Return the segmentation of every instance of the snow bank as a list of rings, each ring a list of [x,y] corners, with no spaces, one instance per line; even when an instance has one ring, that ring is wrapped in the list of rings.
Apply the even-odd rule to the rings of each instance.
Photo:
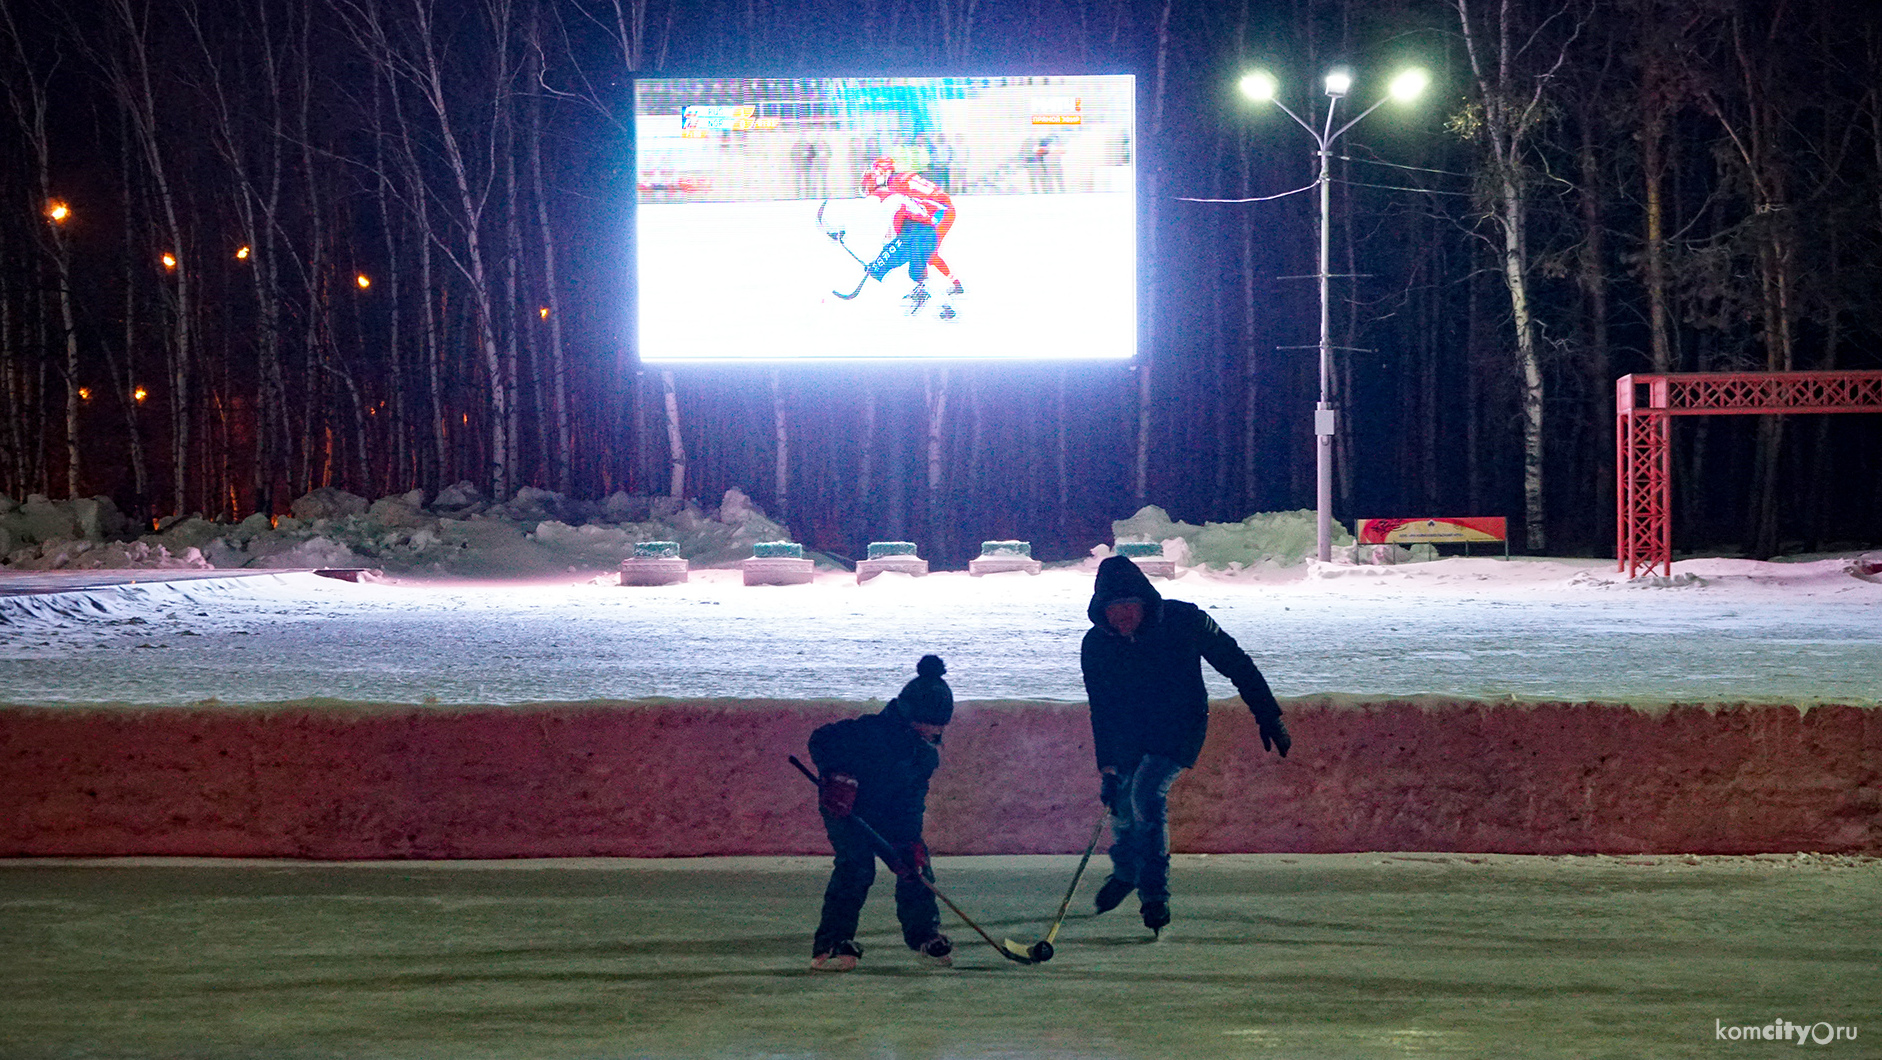
[[[310,702],[270,708],[0,710],[0,856],[196,855],[319,858],[457,858],[825,853],[812,787],[786,764],[816,726],[876,707],[821,701],[672,700],[455,709]],[[1338,701],[1314,698],[1284,701],[1296,746],[1287,760],[1262,752],[1252,719],[1237,702],[1217,703],[1202,760],[1172,791],[1173,847],[1183,853],[1454,851],[1545,854],[1640,853],[1882,852],[1882,787],[1873,766],[1882,755],[1882,713],[1846,706],[1683,705],[1652,713],[1604,703],[1497,704],[1453,699]],[[1087,715],[1082,703],[963,702],[949,731],[929,803],[928,840],[939,854],[1071,853],[1081,850],[1099,813]]]
[[[1316,512],[1309,510],[1252,514],[1237,524],[1209,522],[1200,526],[1171,520],[1166,511],[1156,506],[1145,506],[1132,516],[1112,523],[1113,542],[1152,541],[1163,544],[1164,556],[1186,566],[1201,566],[1234,572],[1250,568],[1271,568],[1297,566],[1314,554],[1317,548]],[[1345,559],[1351,560],[1354,537],[1335,522],[1332,543],[1343,550]],[[1109,546],[1101,546],[1092,553],[1100,558],[1110,554]]]
[[[749,556],[754,542],[791,539],[789,530],[766,517],[739,489],[728,490],[717,509],[617,493],[599,502],[577,500],[551,491],[525,487],[506,503],[490,503],[467,481],[442,489],[428,506],[421,490],[374,500],[324,487],[293,501],[290,515],[274,520],[256,514],[234,525],[193,516],[165,520],[151,533],[129,540],[130,523],[107,497],[55,502],[36,494],[22,504],[0,496],[0,567],[18,570],[192,568],[196,569],[366,567],[397,573],[487,577],[615,570],[639,540],[678,541],[680,554],[697,567],[728,567]],[[828,568],[837,564],[813,553]]]

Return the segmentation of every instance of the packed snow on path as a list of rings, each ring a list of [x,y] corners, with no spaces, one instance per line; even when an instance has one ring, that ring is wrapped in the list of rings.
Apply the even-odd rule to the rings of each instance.
[[[358,585],[302,573],[114,586],[79,592],[0,597],[0,700],[18,704],[265,703],[316,697],[355,702],[488,705],[653,697],[871,700],[891,696],[926,651],[947,657],[956,695],[965,700],[1083,700],[1078,652],[1096,559],[1040,573],[883,575],[861,585],[846,571],[823,571],[810,586],[746,587],[735,569],[696,570],[685,585],[621,588],[608,574],[558,581],[463,582],[408,579]],[[1393,566],[1316,565],[1223,572],[1194,568],[1158,585],[1167,595],[1199,603],[1255,657],[1278,694],[1422,695],[1555,701],[1877,703],[1882,681],[1882,582],[1856,557],[1793,563],[1698,559],[1676,564],[1671,578],[1622,579],[1609,561],[1463,558]],[[1234,690],[1211,672],[1211,692],[1227,698]]]

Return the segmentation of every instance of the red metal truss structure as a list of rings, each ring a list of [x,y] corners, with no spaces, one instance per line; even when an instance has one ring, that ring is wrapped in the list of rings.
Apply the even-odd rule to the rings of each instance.
[[[1694,373],[1622,376],[1616,383],[1617,443],[1617,554],[1619,569],[1631,577],[1658,567],[1661,574],[1671,574],[1671,486],[1670,423],[1673,416],[1732,414],[1794,414],[1882,412],[1882,371],[1802,371],[1755,373]]]

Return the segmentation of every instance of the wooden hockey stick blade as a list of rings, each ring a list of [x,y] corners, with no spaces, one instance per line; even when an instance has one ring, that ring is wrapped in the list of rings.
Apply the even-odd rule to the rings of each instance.
[[[844,300],[852,300],[859,296],[861,290],[868,280],[870,276],[865,272],[858,282],[855,288],[850,292],[846,294],[843,292],[833,289],[831,293],[837,297]]]
[[[1028,948],[1009,938],[1003,938],[998,947],[1011,959],[1024,964],[1031,964],[1036,963]]]

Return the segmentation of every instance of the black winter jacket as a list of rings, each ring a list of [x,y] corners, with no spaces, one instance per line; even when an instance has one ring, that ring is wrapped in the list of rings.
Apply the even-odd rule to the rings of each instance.
[[[808,741],[811,755],[821,775],[845,774],[859,782],[853,811],[892,844],[908,843],[921,837],[928,784],[939,763],[938,750],[917,734],[892,701],[879,713],[827,724],[815,730]]]
[[[1193,766],[1205,741],[1208,717],[1208,699],[1199,661],[1205,659],[1232,682],[1255,718],[1280,717],[1281,710],[1259,669],[1233,638],[1193,603],[1163,599],[1140,569],[1126,557],[1110,557],[1100,565],[1088,613],[1093,625],[1082,640],[1081,663],[1089,703],[1098,766],[1127,771],[1146,753],[1168,757],[1187,768]],[[1131,597],[1144,601],[1145,619],[1132,637],[1125,637],[1108,623],[1104,608],[1112,601]]]

